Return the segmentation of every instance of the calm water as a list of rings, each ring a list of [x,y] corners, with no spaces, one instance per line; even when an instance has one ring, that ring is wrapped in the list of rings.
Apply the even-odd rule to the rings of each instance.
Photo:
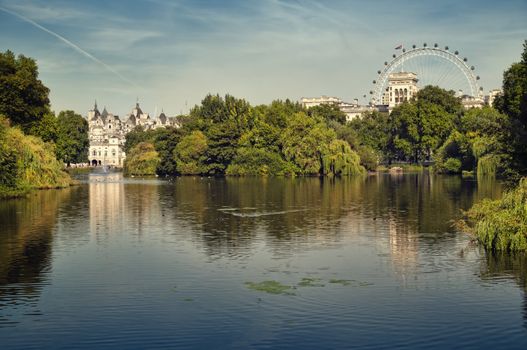
[[[343,348],[527,348],[527,259],[523,256],[487,256],[465,236],[452,230],[451,221],[478,199],[501,195],[499,184],[465,181],[455,177],[436,177],[424,175],[378,176],[361,179],[229,179],[185,178],[169,180],[124,180],[119,174],[91,175],[81,178],[83,185],[65,190],[39,191],[24,199],[0,202],[0,349],[85,348],[190,348],[209,349],[232,348],[328,349]],[[292,287],[293,295],[276,295],[250,289],[244,283],[273,280]],[[297,285],[308,277],[314,286]]]

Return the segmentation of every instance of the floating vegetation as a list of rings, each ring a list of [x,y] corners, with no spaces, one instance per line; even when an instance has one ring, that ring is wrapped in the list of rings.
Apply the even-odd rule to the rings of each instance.
[[[334,284],[339,284],[343,286],[347,286],[362,287],[374,285],[374,283],[369,282],[365,281],[361,281],[342,279],[333,279],[329,280],[329,283]]]
[[[318,278],[302,278],[302,279],[298,284],[299,287],[324,287],[325,285],[321,283],[318,282],[322,281]]]
[[[338,279],[331,279],[330,278],[329,283],[334,284],[339,284],[343,286],[348,286],[355,282],[354,280]]]
[[[316,278],[304,277],[295,286],[285,285],[273,280],[270,280],[257,283],[253,282],[245,282],[246,287],[253,290],[272,294],[295,295],[292,290],[296,289],[298,287],[326,287],[322,279]],[[340,284],[341,286],[362,287],[370,286],[375,284],[370,282],[344,279],[330,279],[327,283],[334,284]]]
[[[246,282],[245,284],[247,288],[257,291],[264,292],[271,294],[294,295],[291,291],[292,287],[287,285],[281,284],[280,282],[272,280],[260,282],[259,283],[251,282]]]

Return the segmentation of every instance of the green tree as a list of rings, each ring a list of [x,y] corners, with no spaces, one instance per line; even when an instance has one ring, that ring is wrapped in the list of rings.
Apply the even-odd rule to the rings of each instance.
[[[141,142],[133,147],[127,155],[124,165],[124,172],[129,175],[147,176],[156,174],[156,170],[158,166],[160,161],[159,154],[155,150],[154,145],[148,142]]]
[[[207,160],[206,155],[208,148],[208,141],[206,136],[200,130],[195,130],[186,136],[182,137],[180,141],[175,148],[173,154],[177,169],[180,174],[189,175],[205,174],[208,170],[206,163]]]
[[[123,149],[127,155],[131,150],[134,147],[138,144],[142,142],[151,141],[151,136],[149,133],[145,132],[144,128],[142,126],[138,125],[132,130],[126,134],[126,138]]]
[[[346,114],[340,110],[338,106],[334,104],[323,104],[311,107],[307,111],[308,115],[314,118],[322,120],[328,123],[333,122],[340,124],[346,123]]]
[[[282,151],[286,160],[294,163],[299,169],[301,174],[322,174],[322,157],[326,152],[330,142],[336,138],[336,132],[328,128],[324,122],[315,120],[302,112],[298,112],[289,118],[288,125],[282,132],[281,139]]]
[[[58,129],[59,127],[57,117],[51,112],[46,112],[41,119],[32,123],[27,133],[41,138],[45,142],[51,142],[56,143],[59,136],[58,133],[59,133]]]
[[[68,110],[59,113],[57,120],[57,133],[56,150],[57,158],[61,160],[69,166],[72,163],[83,163],[88,161],[88,152],[89,146],[88,129],[89,131],[88,123],[81,115],[77,114],[74,111]]]
[[[33,59],[20,55],[17,58],[10,50],[0,54],[0,114],[6,115],[11,121],[13,125],[20,125],[24,131],[29,132],[32,126],[40,121],[49,110],[49,90],[38,78],[38,69],[36,63]]]
[[[323,174],[340,176],[345,175],[358,175],[364,172],[364,168],[360,164],[360,159],[356,152],[352,151],[348,143],[342,140],[335,139],[330,142],[322,157]]]
[[[428,85],[421,89],[420,89],[414,98],[414,100],[425,102],[441,107],[446,113],[457,115],[461,115],[463,111],[463,107],[461,103],[461,99],[455,96],[455,92],[452,90],[446,90],[441,88],[437,86]]]
[[[510,68],[505,71],[503,77],[503,94],[495,100],[495,107],[510,118],[511,126],[511,142],[513,146],[512,158],[512,167],[516,170],[522,173],[527,173],[527,40],[523,43],[524,49],[521,62],[512,64]]]

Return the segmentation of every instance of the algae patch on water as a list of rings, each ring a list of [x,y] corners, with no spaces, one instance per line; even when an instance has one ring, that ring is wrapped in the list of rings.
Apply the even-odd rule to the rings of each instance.
[[[374,283],[363,281],[352,280],[342,279],[332,279],[328,281],[331,284],[339,284],[343,286],[363,287],[370,286],[374,285]]]
[[[298,284],[299,287],[324,287],[325,285],[321,283],[319,278],[302,278],[302,279]]]
[[[257,291],[264,292],[271,294],[294,295],[291,291],[292,287],[273,280],[267,280],[269,281],[258,282],[260,283],[250,282],[246,282],[245,284],[247,288]]]
[[[335,284],[339,284],[343,286],[347,286],[351,285],[354,281],[355,280],[338,279],[332,279],[328,281],[330,282],[328,283]]]

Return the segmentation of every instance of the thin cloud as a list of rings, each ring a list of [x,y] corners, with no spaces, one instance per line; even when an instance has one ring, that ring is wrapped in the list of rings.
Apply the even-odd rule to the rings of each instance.
[[[134,82],[126,78],[121,74],[113,68],[99,59],[72,42],[57,33],[56,33],[37,23],[29,18],[22,15],[16,12],[0,6],[0,10],[4,12],[12,15],[55,37],[86,57],[99,64],[112,73],[124,82],[132,85],[139,88]]]

